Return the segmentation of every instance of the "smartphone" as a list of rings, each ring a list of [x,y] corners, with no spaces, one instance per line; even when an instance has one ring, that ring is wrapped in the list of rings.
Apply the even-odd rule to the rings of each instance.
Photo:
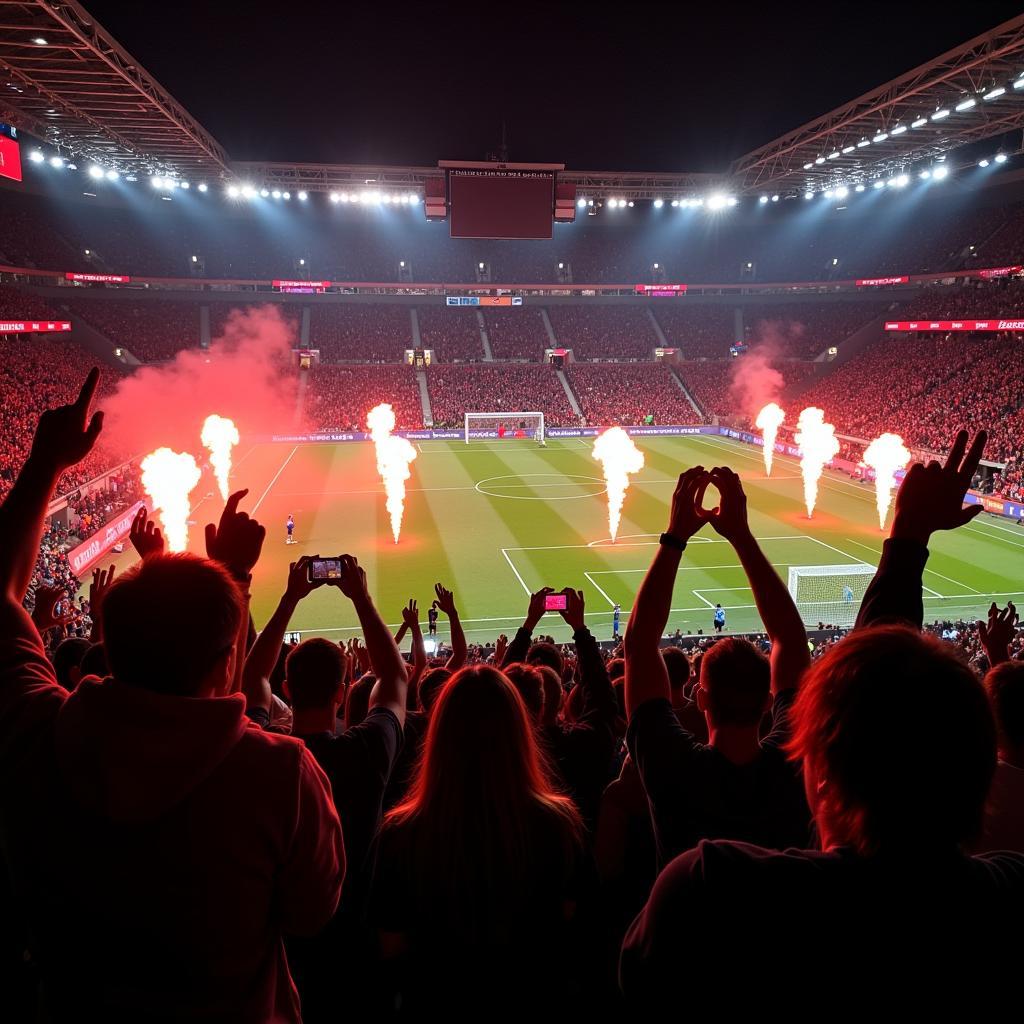
[[[562,611],[567,609],[567,598],[565,594],[559,593],[547,595],[545,599],[545,611]]]
[[[310,582],[326,580],[339,579],[342,574],[340,557],[332,558],[317,558],[310,559],[308,566],[308,578]]]

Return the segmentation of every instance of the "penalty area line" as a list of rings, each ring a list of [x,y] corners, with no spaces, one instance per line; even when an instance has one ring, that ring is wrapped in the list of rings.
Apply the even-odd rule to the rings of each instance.
[[[254,515],[259,508],[278,479],[295,454],[298,449],[298,445],[296,445],[285,459],[261,496],[254,506],[251,514]]]

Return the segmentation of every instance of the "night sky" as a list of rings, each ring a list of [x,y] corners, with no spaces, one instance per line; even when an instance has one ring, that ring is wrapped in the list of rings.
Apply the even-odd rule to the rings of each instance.
[[[575,170],[724,171],[730,160],[1021,13],[1019,3],[975,3],[945,10],[941,5],[848,3],[774,5],[768,10],[733,4],[616,5],[604,14],[598,5],[488,3],[468,6],[429,1],[414,5],[323,2],[264,5],[235,2],[84,0],[86,8],[224,145],[233,159],[432,165],[439,159],[482,159],[498,147],[503,119],[508,125],[510,160],[560,162]]]

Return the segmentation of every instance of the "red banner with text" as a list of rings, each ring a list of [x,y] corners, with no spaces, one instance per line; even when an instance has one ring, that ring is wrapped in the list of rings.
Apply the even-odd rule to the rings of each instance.
[[[103,274],[76,272],[65,272],[65,279],[73,281],[97,283],[114,283],[123,284],[130,283],[132,277],[124,275]]]
[[[80,577],[92,567],[99,559],[103,557],[121,540],[128,537],[132,522],[139,509],[147,504],[143,501],[139,501],[104,526],[92,537],[69,552],[68,557],[72,572]]]
[[[885,330],[893,332],[928,332],[932,331],[975,332],[1024,331],[1024,319],[1011,320],[993,318],[989,319],[939,320],[893,321],[885,322]]]
[[[39,321],[27,320],[25,321],[0,321],[0,334],[11,333],[44,333],[70,331],[72,327],[71,321]]]

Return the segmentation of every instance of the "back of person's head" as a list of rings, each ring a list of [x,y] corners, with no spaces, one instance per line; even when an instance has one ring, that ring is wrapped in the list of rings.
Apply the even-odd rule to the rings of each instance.
[[[433,707],[442,688],[452,676],[452,672],[444,667],[436,667],[425,672],[418,685],[418,694],[421,708],[429,714]]]
[[[920,850],[948,848],[970,840],[978,833],[996,761],[996,728],[985,691],[975,674],[946,644],[895,624],[854,631],[812,665],[793,708],[793,734],[789,747],[792,756],[802,758],[808,797],[823,832],[836,844],[851,846],[863,854],[901,847]]]
[[[344,722],[345,729],[350,729],[362,723],[365,719],[369,711],[369,700],[377,678],[373,674],[367,673],[351,684],[346,695]]]
[[[122,683],[164,694],[183,696],[208,696],[225,682],[237,636],[243,612],[241,593],[228,572],[218,563],[188,554],[169,554],[147,558],[115,580],[106,595],[100,611],[105,648],[110,671]]]
[[[503,671],[508,680],[518,692],[531,718],[535,722],[539,721],[543,712],[544,704],[544,681],[539,668],[532,665],[517,663],[505,667]]]
[[[63,640],[54,652],[51,660],[57,681],[61,686],[70,691],[76,687],[82,675],[81,668],[82,659],[91,646],[90,641],[84,638],[73,637]]]
[[[497,860],[489,865],[480,861],[475,870],[500,878],[496,864],[506,862],[527,845],[532,810],[547,810],[578,834],[579,817],[570,799],[555,793],[526,707],[517,689],[504,673],[484,664],[462,668],[444,686],[434,706],[417,769],[405,801],[391,812],[388,821],[416,820],[434,839],[428,844],[436,855],[449,846],[453,857],[460,856],[454,846],[476,847],[476,854],[486,847]]]
[[[1018,750],[1024,749],[1024,661],[1009,661],[998,665],[986,674],[985,685],[995,717],[1001,745],[1007,748]]]
[[[700,688],[704,696],[701,704],[714,726],[757,726],[769,704],[771,674],[769,660],[748,641],[741,638],[729,637],[719,641],[706,651],[701,663]]]
[[[543,719],[546,725],[555,722],[561,709],[563,697],[563,691],[560,676],[554,669],[544,665],[536,667],[541,676],[543,691]]]
[[[343,652],[335,643],[323,638],[311,638],[302,642],[289,653],[285,666],[286,678],[286,692],[294,709],[300,711],[325,708],[343,702],[343,689],[347,675],[347,665]]]
[[[82,658],[80,665],[80,677],[91,676],[105,677],[109,672],[109,666],[105,646],[101,641],[91,645]]]
[[[527,653],[526,662],[532,665],[546,665],[552,668],[561,675],[563,667],[563,658],[557,646],[553,643],[545,641],[539,641],[532,644]]]
[[[682,691],[690,677],[690,663],[685,653],[677,647],[664,647],[661,652],[669,677],[670,687],[674,694]]]
[[[625,660],[620,657],[610,659],[606,667],[609,678],[612,683],[624,677],[625,669]]]

